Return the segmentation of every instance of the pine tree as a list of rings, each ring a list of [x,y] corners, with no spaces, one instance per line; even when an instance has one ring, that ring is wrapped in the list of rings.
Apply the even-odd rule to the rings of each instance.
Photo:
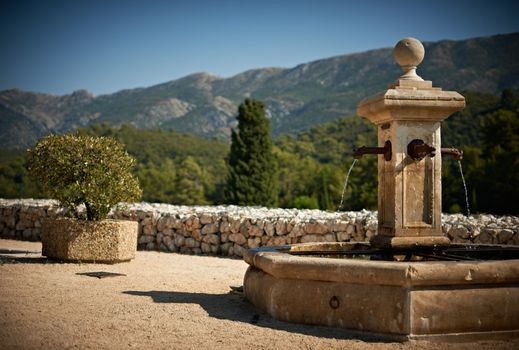
[[[272,142],[270,130],[270,122],[265,116],[264,106],[262,102],[247,98],[239,107],[238,122],[238,132],[232,131],[231,141],[232,142],[228,160],[228,168],[227,187],[225,192],[226,202],[239,205],[261,205],[271,207],[277,205],[278,190],[277,181],[277,163],[272,150]]]
[[[181,163],[177,171],[175,203],[185,205],[203,205],[208,204],[204,194],[205,173],[193,157],[188,156]]]

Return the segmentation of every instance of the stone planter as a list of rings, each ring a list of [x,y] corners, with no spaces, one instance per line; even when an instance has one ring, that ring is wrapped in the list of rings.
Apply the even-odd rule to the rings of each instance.
[[[117,263],[134,259],[137,245],[138,223],[134,221],[105,220],[96,222],[92,221],[85,221],[66,218],[60,218],[56,219],[45,219],[42,224],[42,255],[52,258],[67,261],[76,262]]]

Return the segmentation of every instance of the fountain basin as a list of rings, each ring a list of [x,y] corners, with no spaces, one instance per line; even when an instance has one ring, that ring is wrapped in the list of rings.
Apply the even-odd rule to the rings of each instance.
[[[460,260],[455,260],[452,254],[444,254],[452,261],[436,261],[434,250],[416,254],[375,250],[367,243],[312,243],[250,249],[243,259],[250,265],[244,279],[244,291],[247,298],[257,307],[277,319],[290,322],[330,326],[370,333],[397,340],[419,339],[440,340],[466,340],[519,337],[519,247],[509,247],[505,254],[495,254],[500,260],[491,260],[488,251],[497,246],[459,245],[453,245],[449,248],[455,251]],[[479,250],[489,260],[478,260]],[[410,261],[386,261],[392,259]]]

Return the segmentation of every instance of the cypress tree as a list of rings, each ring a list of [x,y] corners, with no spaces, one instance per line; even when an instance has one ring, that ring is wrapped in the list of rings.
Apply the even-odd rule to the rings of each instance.
[[[278,190],[277,181],[277,163],[272,150],[272,143],[269,120],[265,116],[264,103],[251,99],[247,99],[239,106],[238,115],[238,132],[232,131],[231,139],[232,143],[228,159],[228,174],[225,195],[228,203],[240,205],[261,205],[271,207],[277,205]]]

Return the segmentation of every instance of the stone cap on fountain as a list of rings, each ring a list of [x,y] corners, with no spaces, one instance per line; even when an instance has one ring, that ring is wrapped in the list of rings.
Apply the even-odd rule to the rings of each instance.
[[[423,79],[415,72],[425,56],[425,48],[419,40],[412,38],[404,38],[397,43],[393,51],[396,62],[401,66],[403,73],[394,83],[390,84],[389,89],[374,96],[361,101],[357,109],[357,114],[365,117],[373,123],[378,125],[395,120],[408,121],[442,121],[455,112],[465,108],[465,100],[462,95],[454,91],[443,91],[440,87],[432,87],[432,82]]]

